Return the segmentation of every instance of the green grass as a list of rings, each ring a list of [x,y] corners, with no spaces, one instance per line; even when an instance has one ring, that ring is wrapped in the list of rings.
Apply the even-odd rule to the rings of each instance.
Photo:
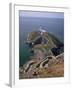
[[[49,35],[56,46],[61,45],[59,44],[63,44],[58,38],[53,35],[49,33]]]

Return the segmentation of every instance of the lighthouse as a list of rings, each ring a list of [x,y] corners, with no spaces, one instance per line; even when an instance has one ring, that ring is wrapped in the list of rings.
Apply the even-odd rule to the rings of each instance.
[[[41,28],[43,27],[40,27],[39,30],[41,33],[42,36],[43,34],[44,33],[47,31]]]

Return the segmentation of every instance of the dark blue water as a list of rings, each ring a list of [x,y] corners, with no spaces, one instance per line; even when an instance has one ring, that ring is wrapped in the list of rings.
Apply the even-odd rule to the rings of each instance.
[[[43,18],[45,17],[42,18],[38,17],[40,18],[36,17],[32,18],[33,17],[19,17],[19,49],[20,47],[19,51],[19,55],[20,65],[23,65],[26,61],[30,60],[30,54],[31,56],[29,48],[26,44],[26,40],[27,36],[28,33],[36,30],[37,31],[41,25],[42,29],[45,29],[46,31],[51,33],[60,39],[60,41],[64,42],[64,19],[62,18]]]

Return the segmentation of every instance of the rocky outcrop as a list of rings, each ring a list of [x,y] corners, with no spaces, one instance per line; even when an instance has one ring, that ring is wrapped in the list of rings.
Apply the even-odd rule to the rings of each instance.
[[[63,53],[59,55],[55,57],[56,56],[48,56],[42,60],[40,61],[29,61],[25,66],[24,64],[22,68],[21,66],[19,71],[20,73],[20,78],[28,78],[40,77],[40,72],[44,73],[43,72],[42,69],[47,69],[45,70],[50,69],[51,66],[51,68],[55,65],[59,65],[64,63],[64,54]],[[62,74],[63,74],[63,73],[62,72]],[[22,76],[23,77],[21,77],[21,76]]]
[[[44,30],[40,29],[39,31],[34,31],[28,34],[27,38],[27,42],[26,42],[29,46],[30,47],[30,51],[32,54],[33,55],[31,59],[27,63],[20,67],[19,72],[20,77],[19,75],[20,80],[21,79],[26,78],[31,78],[50,77],[63,76],[64,72],[64,56],[63,51],[64,53],[64,47],[63,43],[59,42],[61,41],[59,40],[53,35],[48,32],[47,32]],[[59,73],[58,75],[58,70],[60,70]]]

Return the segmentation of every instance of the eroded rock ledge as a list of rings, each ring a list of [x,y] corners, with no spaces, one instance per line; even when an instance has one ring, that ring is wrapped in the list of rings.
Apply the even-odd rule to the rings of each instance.
[[[29,78],[39,78],[52,77],[60,77],[64,75],[64,54],[63,53],[59,55],[55,57],[56,56],[46,56],[48,57],[41,59],[43,60],[32,60],[28,62],[24,65],[22,67],[21,66],[19,71],[20,75],[19,77],[20,79]]]

